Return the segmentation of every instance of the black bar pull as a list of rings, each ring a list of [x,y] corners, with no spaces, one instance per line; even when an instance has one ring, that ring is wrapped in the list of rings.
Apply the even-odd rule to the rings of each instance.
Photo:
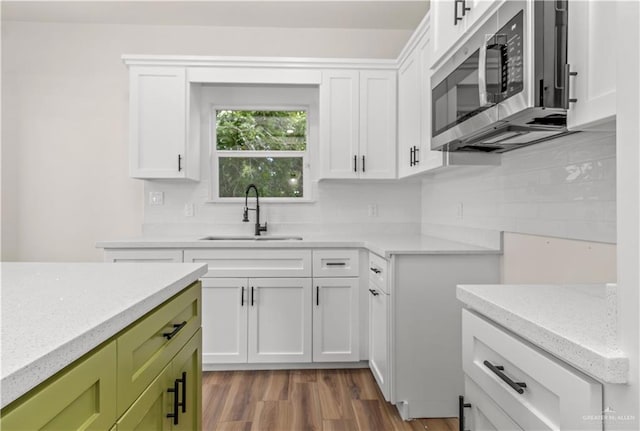
[[[462,8],[462,15],[463,17],[467,14],[465,13],[471,10],[470,8],[466,6],[466,0],[461,0]]]
[[[179,153],[178,158],[178,171],[181,172],[182,168],[182,157]]]
[[[419,163],[419,161],[418,156],[420,151],[419,147],[414,147],[414,165],[418,165]]]
[[[368,289],[373,296],[378,296],[379,294],[378,292],[373,289]]]
[[[244,298],[245,288],[243,285],[241,288],[241,307],[244,306]]]
[[[316,305],[319,306],[319,286],[316,286]]]
[[[362,159],[362,172],[366,172],[365,163],[365,157],[363,154]]]
[[[503,373],[504,367],[499,365],[497,366],[490,363],[490,362],[486,360],[482,363],[518,393],[523,395],[524,389],[528,386],[523,382],[515,382],[505,374]]]
[[[254,306],[254,288],[252,285],[251,290],[251,306]]]
[[[354,155],[354,172],[357,172],[357,155]]]
[[[169,340],[173,338],[187,323],[186,321],[181,322],[183,323],[178,324],[174,324],[173,327],[174,328],[172,332],[164,333],[161,335]]]
[[[370,267],[370,270],[376,274],[380,274],[382,271],[379,269],[374,267]]]
[[[454,25],[457,25],[458,21],[460,21],[463,19],[460,17],[458,17],[458,4],[462,2],[462,0],[455,0],[454,5]]]
[[[182,413],[186,413],[186,408],[187,386],[187,375],[186,371],[183,371],[182,374],[181,379],[176,379],[176,382],[180,382],[182,385],[182,392],[181,390],[182,400],[178,404],[182,409]]]
[[[414,166],[414,148],[416,147],[412,147],[411,149],[410,147],[410,167],[413,166]]]
[[[465,403],[464,400],[464,396],[460,395],[459,398],[459,415],[458,419],[459,428],[458,426],[459,431],[466,431],[465,429],[464,408],[470,408],[473,406],[469,403]]]
[[[173,413],[166,414],[166,418],[173,418],[173,424],[178,425],[179,417],[178,419],[179,413],[178,391],[179,379],[175,379],[173,388],[166,389],[168,393],[174,393],[173,408]]]
[[[344,262],[327,262],[326,265],[329,266],[344,266],[347,264]]]

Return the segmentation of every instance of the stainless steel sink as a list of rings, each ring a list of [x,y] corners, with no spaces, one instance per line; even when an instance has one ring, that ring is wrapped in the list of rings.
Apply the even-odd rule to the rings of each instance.
[[[200,238],[200,240],[211,241],[276,241],[297,240],[301,240],[304,238],[297,236],[206,236],[208,237]]]

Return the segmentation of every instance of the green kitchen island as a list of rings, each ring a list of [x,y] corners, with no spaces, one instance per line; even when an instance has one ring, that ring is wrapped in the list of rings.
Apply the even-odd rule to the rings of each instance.
[[[138,263],[117,265],[98,263],[2,263],[1,344],[2,363],[0,428],[5,431],[20,430],[162,430],[200,430],[201,404],[201,286],[198,280],[206,271],[206,264]]]

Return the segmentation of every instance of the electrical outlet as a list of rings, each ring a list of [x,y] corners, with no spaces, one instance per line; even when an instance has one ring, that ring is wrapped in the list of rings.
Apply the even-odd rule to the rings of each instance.
[[[192,203],[186,203],[184,207],[184,216],[187,217],[193,217],[194,215],[194,204]]]
[[[464,212],[462,211],[464,210],[463,206],[463,202],[459,202],[457,205],[456,209],[456,213],[457,219],[458,219],[462,220]]]
[[[155,192],[149,192],[149,205],[163,205],[164,203],[164,193],[161,191],[157,191]]]
[[[371,217],[377,217],[378,215],[378,208],[377,204],[369,204],[368,207],[368,216]]]

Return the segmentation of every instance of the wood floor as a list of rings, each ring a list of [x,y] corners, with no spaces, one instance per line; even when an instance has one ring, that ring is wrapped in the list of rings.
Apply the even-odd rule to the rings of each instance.
[[[292,370],[203,372],[203,430],[210,431],[222,430],[229,431],[264,431],[383,431],[456,431],[458,427],[457,419],[422,419],[406,422],[402,421],[394,406],[385,401],[369,369],[343,369],[339,370]]]

